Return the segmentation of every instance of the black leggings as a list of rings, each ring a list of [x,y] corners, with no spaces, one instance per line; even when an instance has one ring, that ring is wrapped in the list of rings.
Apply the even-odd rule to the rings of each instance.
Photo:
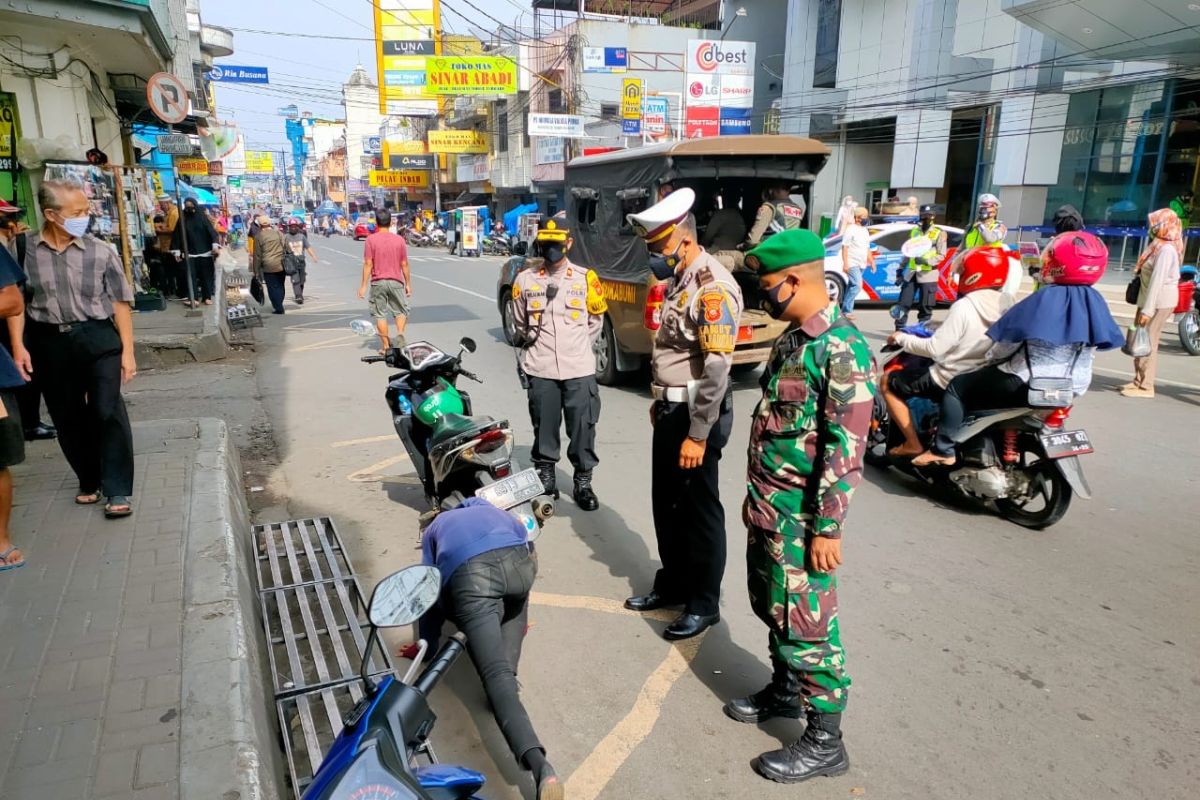
[[[955,437],[962,428],[967,412],[973,410],[1025,407],[1028,401],[1028,384],[1020,377],[1006,372],[994,365],[979,370],[962,374],[951,381],[942,399],[937,433],[933,447],[934,452],[943,456],[952,456],[955,452]]]

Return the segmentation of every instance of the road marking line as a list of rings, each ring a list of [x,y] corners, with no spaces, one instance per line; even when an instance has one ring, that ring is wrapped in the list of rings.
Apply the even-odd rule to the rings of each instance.
[[[420,275],[414,275],[413,277],[439,285],[443,287],[457,291],[486,301],[492,303],[494,299],[483,294],[467,289]]]
[[[595,800],[632,753],[651,733],[661,714],[662,705],[674,684],[687,670],[705,635],[674,644],[662,662],[647,679],[640,691],[632,709],[599,743],[566,781],[565,794],[575,800]]]
[[[335,442],[329,445],[334,448],[340,448],[364,444],[393,440],[397,437],[393,434],[369,437]]]
[[[372,482],[380,480],[385,476],[378,474],[378,471],[382,470],[408,459],[407,453],[391,457],[351,473],[347,476],[347,480],[354,482]]]
[[[620,601],[600,597],[553,594],[534,591],[530,593],[530,600],[532,604],[559,608],[580,609],[629,616],[645,617],[666,622],[674,621],[679,612],[668,609],[661,609],[650,612],[634,612],[626,609]]]
[[[336,316],[331,319],[319,319],[308,322],[289,325],[284,328],[286,330],[301,330],[309,326],[331,323],[347,319],[353,319],[358,315],[351,314]],[[306,330],[302,332],[314,332]]]
[[[349,342],[346,341],[361,338],[356,334],[349,334],[289,349],[287,352],[292,353],[303,352],[320,349],[326,349],[330,346],[346,346]]]
[[[1200,392],[1200,385],[1193,384],[1161,378],[1156,378],[1154,382],[1158,385],[1163,385],[1175,388],[1180,388]],[[1093,367],[1093,371],[1110,377],[1131,379],[1131,371],[1126,371],[1114,370],[1106,368]]]

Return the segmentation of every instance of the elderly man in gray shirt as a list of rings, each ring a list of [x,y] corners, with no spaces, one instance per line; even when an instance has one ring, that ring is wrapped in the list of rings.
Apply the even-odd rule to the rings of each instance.
[[[32,297],[27,306],[28,322],[17,316],[10,323],[15,361],[25,376],[37,371],[50,415],[58,429],[60,447],[79,480],[75,503],[89,506],[106,497],[105,515],[110,518],[130,516],[134,466],[131,430],[120,387],[136,375],[132,321],[133,290],[114,246],[88,235],[90,204],[80,185],[61,181],[44,181],[37,195],[45,220],[41,232],[30,239],[24,264]]]

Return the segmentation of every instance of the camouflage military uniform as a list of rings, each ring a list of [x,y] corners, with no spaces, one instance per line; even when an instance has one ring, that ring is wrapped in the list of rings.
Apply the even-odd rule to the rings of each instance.
[[[862,459],[876,391],[874,362],[868,345],[857,329],[842,319],[836,306],[832,306],[779,339],[762,378],[763,396],[754,414],[748,454],[748,494],[743,514],[749,529],[747,556],[749,592],[754,611],[770,629],[770,655],[800,675],[802,692],[810,706],[819,713],[840,713],[845,706],[850,679],[846,673],[837,617],[836,574],[810,571],[806,557],[807,542],[812,535],[840,538],[851,494],[861,477]]]

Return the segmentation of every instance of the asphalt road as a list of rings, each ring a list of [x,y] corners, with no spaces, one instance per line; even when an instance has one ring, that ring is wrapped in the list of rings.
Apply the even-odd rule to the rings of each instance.
[[[1154,401],[1123,399],[1113,389],[1129,377],[1129,360],[1117,353],[1101,355],[1093,388],[1078,404],[1071,420],[1088,430],[1098,451],[1083,463],[1096,499],[1076,502],[1062,522],[1046,532],[1026,531],[945,494],[934,496],[901,475],[869,469],[853,501],[844,544],[840,619],[854,686],[844,726],[853,768],[847,776],[791,788],[770,784],[750,772],[750,759],[799,733],[794,722],[742,727],[722,716],[724,700],[758,689],[767,680],[766,631],[748,609],[739,509],[744,493],[744,448],[758,375],[739,376],[735,398],[738,423],[721,468],[730,550],[720,624],[697,643],[672,646],[658,636],[665,623],[619,610],[621,599],[648,586],[658,564],[650,515],[648,395],[642,381],[603,390],[596,487],[604,506],[594,514],[580,513],[566,497],[538,544],[541,570],[520,675],[525,701],[572,800],[654,798],[964,798],[1181,798],[1194,796],[1200,777],[1200,546],[1196,534],[1200,359],[1185,356],[1171,330],[1162,357],[1160,393]],[[358,362],[376,343],[353,336],[348,323],[367,314],[356,296],[362,244],[321,238],[314,243],[322,263],[310,267],[309,304],[268,320],[257,336],[259,384],[277,441],[281,462],[267,489],[287,495],[293,514],[334,516],[360,573],[370,582],[414,561],[421,492],[392,430],[383,397],[387,368]],[[454,259],[437,249],[413,252],[414,309],[408,334],[450,350],[463,334],[476,338],[480,350],[466,361],[486,385],[467,384],[478,412],[510,419],[526,462],[530,433],[526,404],[500,331],[494,296],[499,258]],[[464,658],[433,699],[441,718],[434,737],[443,760],[484,770],[489,798],[532,797],[491,719],[469,663]],[[863,311],[859,324],[880,344],[889,322],[883,311]],[[559,483],[570,481],[564,458]]]

